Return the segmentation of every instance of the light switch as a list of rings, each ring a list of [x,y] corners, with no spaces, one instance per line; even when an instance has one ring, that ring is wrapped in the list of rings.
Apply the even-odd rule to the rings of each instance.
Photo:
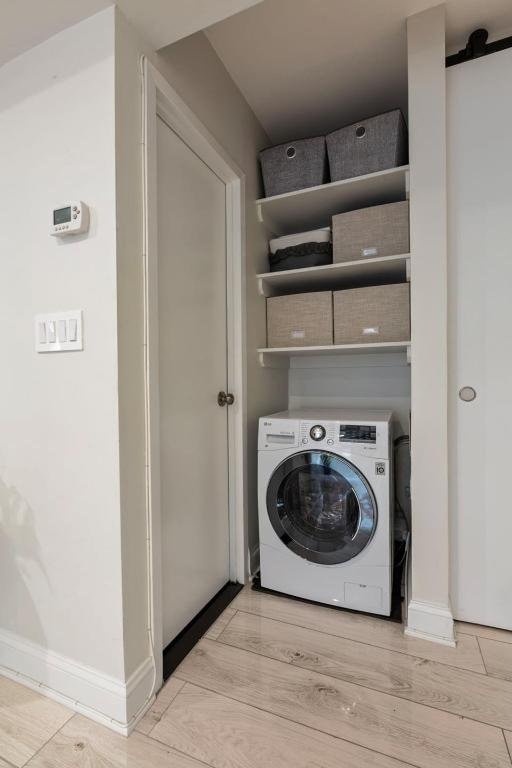
[[[48,320],[46,324],[47,332],[47,339],[48,343],[56,343],[56,324],[55,320]]]
[[[51,313],[35,316],[35,336],[36,342],[35,347],[37,352],[55,352],[78,351],[83,349],[82,319],[82,310]]]
[[[72,342],[76,341],[77,337],[77,323],[76,319],[72,318],[71,317],[68,321],[69,337],[69,341],[73,341]]]

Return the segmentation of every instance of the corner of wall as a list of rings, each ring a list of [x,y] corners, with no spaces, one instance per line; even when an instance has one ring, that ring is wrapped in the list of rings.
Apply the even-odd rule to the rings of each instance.
[[[454,623],[451,609],[427,603],[417,600],[411,600],[408,605],[407,618],[407,625],[405,629],[405,634],[410,636],[428,640],[453,647],[456,645],[454,631]]]
[[[412,475],[411,480],[412,502],[411,597],[408,613],[408,633],[449,644],[453,643],[453,620],[450,606],[448,474],[448,406],[447,239],[445,14],[445,5],[439,5],[409,17],[407,23],[410,154],[411,303],[411,400],[412,414],[411,431]]]
[[[143,102],[141,57],[148,52],[147,46],[117,7],[115,13],[115,102],[116,124],[116,203],[117,235],[116,252],[119,432],[123,603],[123,621],[126,679],[130,681],[140,668],[150,661],[152,670],[155,666],[149,632],[149,586],[150,572],[148,549],[146,432],[145,349],[144,314],[144,279],[142,133]],[[151,696],[156,682],[144,679],[147,686],[144,696]]]

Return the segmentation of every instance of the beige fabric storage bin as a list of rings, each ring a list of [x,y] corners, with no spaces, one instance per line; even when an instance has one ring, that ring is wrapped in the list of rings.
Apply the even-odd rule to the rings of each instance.
[[[334,292],[334,343],[338,345],[347,344],[374,343],[410,340],[410,304],[408,283],[358,288]]]
[[[333,261],[336,263],[382,256],[397,255],[409,252],[409,201],[404,201],[376,206],[335,215],[332,220],[333,240]]]
[[[331,291],[308,293],[271,297],[267,299],[267,325],[268,347],[287,347],[320,346],[333,344],[333,304]]]

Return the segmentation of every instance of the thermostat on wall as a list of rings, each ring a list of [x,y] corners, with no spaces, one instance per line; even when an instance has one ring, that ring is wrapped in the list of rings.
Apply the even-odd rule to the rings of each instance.
[[[87,231],[89,227],[89,209],[87,205],[81,201],[71,201],[53,209],[51,216],[50,227],[50,234],[56,236],[63,236],[79,234]]]

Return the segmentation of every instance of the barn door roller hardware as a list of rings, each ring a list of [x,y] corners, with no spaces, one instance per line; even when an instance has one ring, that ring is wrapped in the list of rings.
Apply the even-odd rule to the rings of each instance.
[[[488,32],[486,29],[478,29],[470,34],[466,47],[462,50],[455,54],[451,55],[446,58],[446,66],[448,67],[484,56],[512,47],[512,36],[496,41],[487,44]]]

